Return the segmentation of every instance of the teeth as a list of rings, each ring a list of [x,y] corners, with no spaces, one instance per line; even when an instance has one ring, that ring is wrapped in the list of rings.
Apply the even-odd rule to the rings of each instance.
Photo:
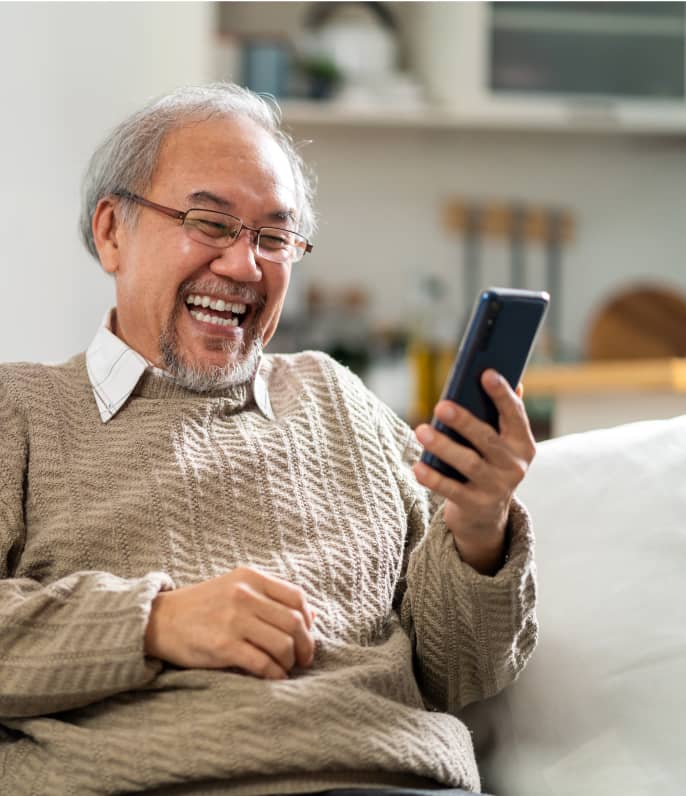
[[[238,319],[236,318],[225,319],[209,315],[196,310],[191,310],[190,315],[198,320],[220,326],[229,326],[236,327],[238,324]]]
[[[209,296],[202,296],[194,294],[190,294],[186,300],[187,305],[202,306],[204,309],[208,307],[214,310],[221,311],[231,311],[236,314],[244,314],[247,309],[247,305],[242,303],[232,303],[214,299]]]

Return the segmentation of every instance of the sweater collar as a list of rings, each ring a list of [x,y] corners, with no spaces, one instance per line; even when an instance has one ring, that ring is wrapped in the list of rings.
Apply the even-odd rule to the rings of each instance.
[[[111,331],[114,309],[108,311],[86,353],[86,364],[88,375],[102,422],[106,423],[114,417],[135,390],[137,394],[154,397],[170,397],[188,395],[198,395],[176,384],[171,376],[153,365]],[[259,368],[251,385],[242,385],[237,388],[220,389],[207,395],[223,397],[235,405],[236,410],[245,406],[252,396],[258,409],[269,419],[274,419],[266,383]]]

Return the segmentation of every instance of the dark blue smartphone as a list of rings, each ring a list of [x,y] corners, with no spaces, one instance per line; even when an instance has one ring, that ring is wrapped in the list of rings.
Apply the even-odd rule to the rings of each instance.
[[[549,303],[549,294],[542,292],[497,288],[491,288],[482,292],[478,298],[441,397],[457,403],[498,430],[499,418],[496,407],[481,385],[481,376],[486,369],[493,369],[500,373],[514,389],[520,382]],[[432,454],[425,450],[420,460],[442,474],[462,482],[467,480],[461,473]],[[435,428],[462,445],[475,448],[470,442],[435,418],[431,422]]]

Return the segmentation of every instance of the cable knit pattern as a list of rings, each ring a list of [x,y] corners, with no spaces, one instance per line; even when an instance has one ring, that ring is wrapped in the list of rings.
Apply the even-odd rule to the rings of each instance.
[[[321,353],[265,357],[262,368],[275,416],[272,420],[256,410],[250,389],[198,395],[147,372],[122,410],[105,425],[99,418],[82,354],[61,366],[1,365],[0,369],[0,793],[48,796],[139,793],[247,795],[306,792],[338,787],[390,785],[480,788],[469,732],[454,715],[464,704],[495,694],[520,672],[535,645],[533,542],[527,513],[517,503],[510,517],[511,547],[508,562],[494,578],[483,577],[461,562],[438,507],[409,470],[420,451],[412,433],[350,373]],[[144,657],[143,634],[152,599],[158,592],[215,577],[242,564],[300,584],[317,613],[315,665],[282,681],[266,681],[234,671],[184,670]]]

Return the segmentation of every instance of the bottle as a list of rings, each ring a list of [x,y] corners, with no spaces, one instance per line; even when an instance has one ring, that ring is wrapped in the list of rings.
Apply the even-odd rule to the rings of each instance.
[[[409,416],[412,425],[430,421],[435,405],[439,398],[457,349],[456,313],[450,308],[447,287],[441,279],[435,276],[422,276],[419,281],[412,313],[413,321],[407,350],[413,388]]]

